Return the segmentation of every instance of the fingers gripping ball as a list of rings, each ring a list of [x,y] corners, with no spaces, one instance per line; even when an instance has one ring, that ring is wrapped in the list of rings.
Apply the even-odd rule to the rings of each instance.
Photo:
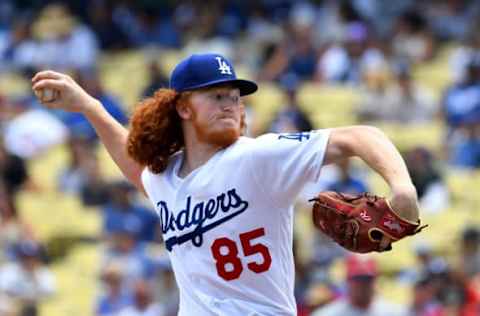
[[[57,91],[53,89],[44,88],[44,89],[35,90],[35,94],[39,100],[40,101],[43,103],[49,103],[55,101],[58,97],[58,91]]]
[[[408,236],[416,234],[427,226],[420,226],[420,219],[416,222],[412,222],[402,218],[391,208],[388,202],[385,198],[372,195],[366,193],[359,195],[354,195],[328,191],[320,193],[317,197],[310,201],[314,201],[313,210],[313,219],[315,226],[343,247],[353,252],[364,253],[376,251],[378,252],[391,249],[391,245],[386,249],[381,250],[380,243],[384,235],[394,242]]]

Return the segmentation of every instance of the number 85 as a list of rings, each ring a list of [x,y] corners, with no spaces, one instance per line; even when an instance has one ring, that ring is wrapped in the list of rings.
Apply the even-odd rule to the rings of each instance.
[[[230,281],[239,278],[243,270],[242,260],[238,256],[239,254],[236,242],[226,237],[221,237],[214,241],[211,247],[211,251],[216,263],[217,274],[224,279]],[[272,260],[268,247],[261,243],[252,244],[251,241],[254,239],[265,235],[265,231],[264,228],[259,228],[239,235],[244,256],[249,256],[259,253],[263,258],[263,262],[259,263],[254,261],[247,263],[248,269],[256,273],[261,273],[269,270]],[[221,250],[226,249],[226,253]],[[227,269],[228,266],[232,268]]]

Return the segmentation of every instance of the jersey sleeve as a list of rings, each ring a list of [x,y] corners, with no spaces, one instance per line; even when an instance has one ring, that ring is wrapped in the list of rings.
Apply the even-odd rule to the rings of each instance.
[[[266,193],[271,195],[273,200],[288,203],[292,203],[296,197],[308,182],[318,182],[324,159],[330,133],[329,129],[306,132],[279,134],[266,134],[255,139],[253,149],[250,156],[250,164],[252,168],[253,177],[258,185],[263,188]]]

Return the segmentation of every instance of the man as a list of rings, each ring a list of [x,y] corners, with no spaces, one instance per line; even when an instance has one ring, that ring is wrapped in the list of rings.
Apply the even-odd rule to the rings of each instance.
[[[159,89],[153,97],[145,100],[135,109],[129,132],[110,117],[97,100],[90,96],[66,75],[51,71],[40,72],[32,79],[34,90],[46,106],[84,113],[89,119],[112,157],[127,178],[149,197],[161,219],[162,232],[180,291],[180,315],[290,315],[296,315],[294,295],[294,270],[292,250],[293,201],[306,182],[318,180],[322,165],[332,163],[351,156],[358,156],[385,178],[392,190],[391,205],[402,216],[415,222],[418,218],[416,193],[400,154],[382,132],[372,127],[359,126],[291,134],[270,134],[254,139],[241,136],[244,125],[244,108],[241,97],[255,92],[258,86],[250,81],[237,79],[234,69],[228,60],[217,54],[193,55],[179,63],[172,72],[170,89]],[[386,249],[392,241],[384,236],[379,247]]]
[[[346,258],[346,278],[348,291],[346,296],[315,311],[311,316],[382,316],[389,315],[391,316],[406,315],[405,311],[399,307],[388,303],[375,296],[375,282],[378,273],[376,263],[373,259],[363,256],[354,255]]]
[[[283,91],[286,100],[274,117],[270,125],[269,130],[274,133],[289,132],[294,132],[309,131],[313,129],[312,123],[306,114],[302,110],[300,107],[298,97],[298,91],[300,88],[300,81],[295,74],[291,73],[290,74],[284,75],[280,81],[280,87]]]
[[[104,238],[109,239],[117,228],[118,227],[129,221],[136,222],[139,227],[138,235],[136,237],[139,242],[151,242],[155,240],[158,235],[159,229],[159,219],[151,210],[135,202],[135,196],[132,194],[137,192],[134,187],[125,181],[121,180],[122,181],[116,181],[110,184],[109,193],[109,203],[102,206],[103,228],[103,232]]]
[[[128,306],[120,311],[119,316],[162,316],[166,315],[164,306],[158,303],[155,303],[153,299],[153,290],[149,284],[146,280],[137,280],[133,287],[133,302]]]
[[[56,288],[54,274],[42,263],[41,256],[41,249],[39,244],[29,241],[22,241],[14,246],[15,261],[6,264],[0,267],[0,295],[6,295],[10,301],[17,305],[22,310],[21,315],[37,315],[38,304],[55,294]]]

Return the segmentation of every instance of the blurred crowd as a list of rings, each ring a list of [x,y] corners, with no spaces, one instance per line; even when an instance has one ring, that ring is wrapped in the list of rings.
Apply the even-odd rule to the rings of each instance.
[[[352,114],[356,122],[368,124],[387,123],[415,126],[439,121],[443,132],[442,147],[436,151],[427,145],[402,149],[424,212],[438,215],[452,204],[444,173],[447,168],[473,170],[480,167],[480,0],[401,1],[351,0],[316,0],[308,1],[276,0],[134,1],[90,0],[82,1],[2,0],[0,4],[0,82],[5,74],[14,74],[28,81],[36,71],[49,68],[69,73],[86,91],[100,100],[105,108],[122,124],[127,124],[129,108],[103,84],[100,70],[101,56],[132,50],[154,50],[160,60],[164,52],[175,51],[179,54],[214,51],[227,56],[259,82],[274,85],[283,93],[283,102],[265,126],[257,126],[258,113],[248,104],[249,135],[254,136],[264,132],[300,132],[329,126],[315,126],[312,118],[301,109],[299,91],[303,84],[336,85],[354,88],[361,97]],[[35,226],[23,217],[17,201],[19,193],[25,191],[41,194],[42,188],[29,170],[29,162],[57,145],[65,146],[69,163],[49,172],[58,172],[56,188],[59,193],[78,199],[86,207],[97,209],[104,225],[95,238],[102,253],[98,282],[99,289],[93,313],[97,315],[176,315],[178,295],[170,265],[162,246],[157,217],[134,188],[122,180],[113,180],[103,176],[98,155],[98,140],[92,127],[82,115],[43,109],[29,90],[14,95],[0,87],[0,315],[38,315],[38,304],[56,294],[56,280],[48,265],[50,259],[43,240],[36,238]],[[480,315],[480,227],[468,226],[461,234],[458,252],[449,257],[439,256],[432,245],[426,243],[415,245],[416,265],[389,277],[413,289],[410,305],[394,306],[382,299],[374,289],[379,272],[375,259],[350,256],[320,236],[316,236],[310,259],[297,261],[297,297],[300,315],[390,315],[429,316],[452,315],[469,316]],[[315,193],[320,189],[359,193],[372,189],[365,170],[346,160],[338,165],[325,168],[322,182],[308,189]],[[433,62],[443,46],[452,44],[454,48],[447,61],[450,81],[438,96],[413,78],[414,68]],[[168,71],[155,61],[145,59],[149,77],[139,98],[150,95],[158,88],[168,86]],[[327,271],[338,261],[345,263],[345,279],[332,279]]]

